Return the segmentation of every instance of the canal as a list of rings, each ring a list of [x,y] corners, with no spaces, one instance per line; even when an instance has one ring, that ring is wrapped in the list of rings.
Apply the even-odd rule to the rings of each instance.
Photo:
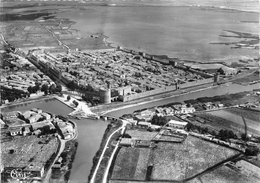
[[[70,182],[86,182],[92,166],[92,160],[99,147],[103,134],[106,128],[108,123],[101,120],[73,120],[77,123],[79,135],[78,138],[79,145],[71,173]],[[124,115],[122,114],[131,113],[136,110],[165,104],[173,102],[181,102],[185,100],[191,99],[195,99],[199,97],[207,97],[226,94],[229,93],[235,93],[245,91],[251,91],[254,89],[259,89],[259,84],[244,86],[235,84],[231,84],[228,86],[223,86],[212,88],[202,91],[195,92],[180,96],[159,100],[161,101],[156,101],[129,108],[123,109],[108,113],[108,115],[118,117]],[[19,110],[17,111],[24,111],[33,108],[40,108],[45,111],[47,111],[65,116],[73,110],[59,101],[55,99],[47,99],[49,100],[44,100],[30,103],[26,103],[8,107],[2,109],[3,112]]]

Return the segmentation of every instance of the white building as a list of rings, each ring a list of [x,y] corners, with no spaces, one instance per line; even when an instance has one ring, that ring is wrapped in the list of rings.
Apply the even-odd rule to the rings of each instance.
[[[170,120],[167,125],[167,126],[176,128],[180,129],[184,129],[185,127],[188,123],[189,122],[183,122],[174,120]]]

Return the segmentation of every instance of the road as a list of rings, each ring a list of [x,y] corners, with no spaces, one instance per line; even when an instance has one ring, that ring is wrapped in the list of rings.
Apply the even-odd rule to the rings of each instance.
[[[107,183],[107,179],[110,167],[114,158],[116,152],[119,146],[120,141],[122,137],[121,137],[119,141],[118,139],[117,145],[116,143],[115,149],[114,149],[112,154],[111,155],[107,166],[105,172],[103,176],[103,180],[102,181],[103,183]],[[123,123],[122,136],[124,132],[124,128],[125,129],[128,122],[124,120],[122,120]]]
[[[6,45],[8,44],[5,40],[5,39],[2,33],[0,33],[1,36],[3,41]]]
[[[111,134],[107,140],[107,141],[103,149],[102,153],[100,157],[97,165],[90,181],[90,183],[95,183],[95,178],[100,165],[106,150],[108,147],[108,145],[113,135],[121,130],[125,128],[125,127],[128,122],[124,120],[122,120],[123,123],[121,127],[116,130]],[[111,162],[109,161],[110,162],[109,167],[108,165],[105,173],[103,176],[103,181],[107,179],[108,172],[107,169],[109,170],[110,165],[112,161],[111,159]],[[115,150],[112,155],[114,156]]]
[[[49,180],[51,176],[52,168],[53,165],[57,160],[60,156],[60,155],[63,151],[65,147],[65,144],[66,140],[64,140],[60,139],[60,141],[61,145],[58,153],[56,157],[50,166],[49,170],[48,170],[44,179],[42,182],[43,183],[49,183]]]

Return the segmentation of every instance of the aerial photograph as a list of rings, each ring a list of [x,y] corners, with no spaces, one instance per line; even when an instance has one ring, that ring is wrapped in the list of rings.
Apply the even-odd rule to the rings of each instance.
[[[260,183],[260,99],[259,0],[0,0],[0,145],[0,183]]]

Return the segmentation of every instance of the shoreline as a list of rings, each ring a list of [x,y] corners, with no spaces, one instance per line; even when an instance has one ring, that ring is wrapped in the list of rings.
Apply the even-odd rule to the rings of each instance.
[[[132,0],[119,2],[107,1],[103,0],[99,1],[91,0],[93,1],[78,1],[80,0],[73,2],[68,0],[66,1],[54,1],[48,0],[50,1],[39,2],[38,4],[48,5],[48,4],[60,6],[62,2],[62,6],[71,5],[76,6],[74,5],[83,6],[106,6],[111,7],[111,3],[117,5],[112,7],[120,6],[118,7],[126,7],[137,6],[137,5],[141,6],[154,7],[154,6],[161,7],[182,7],[197,8],[203,10],[205,10],[201,8],[213,9],[225,11],[232,11],[230,12],[237,11],[242,12],[255,13],[259,14],[259,10],[257,9],[247,9],[231,7],[218,5],[210,4],[206,5],[196,4],[175,4],[163,3],[165,2],[159,0],[154,2],[155,3],[149,3],[149,1],[134,1]],[[8,1],[4,0],[6,1],[2,1],[1,7],[9,7],[3,5],[12,4],[16,4],[20,6],[25,4],[23,3],[34,4],[38,2],[30,1],[25,1],[25,2],[21,0],[12,2]]]

